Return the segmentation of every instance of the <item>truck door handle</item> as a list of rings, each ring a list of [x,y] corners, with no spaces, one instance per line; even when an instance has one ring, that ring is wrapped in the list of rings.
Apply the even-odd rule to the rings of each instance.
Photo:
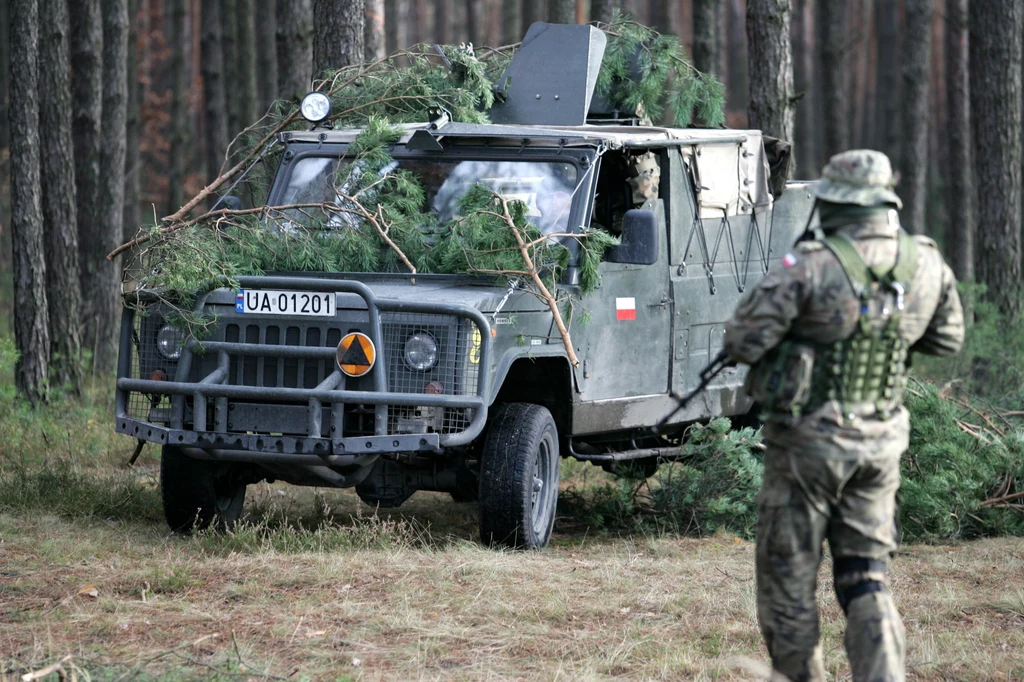
[[[663,296],[659,303],[648,304],[648,308],[666,308],[669,301],[669,297]]]

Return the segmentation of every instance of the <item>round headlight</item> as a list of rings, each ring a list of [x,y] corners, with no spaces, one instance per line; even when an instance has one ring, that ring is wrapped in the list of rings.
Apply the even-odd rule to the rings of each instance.
[[[184,342],[184,336],[182,332],[170,326],[164,326],[158,333],[156,337],[156,343],[157,349],[161,356],[169,360],[176,360],[180,358]]]
[[[408,338],[404,347],[404,356],[406,364],[412,369],[419,371],[427,371],[437,363],[437,344],[433,336],[426,332],[417,332]]]
[[[301,103],[300,108],[302,116],[308,121],[312,123],[318,123],[327,119],[330,113],[331,105],[330,100],[327,95],[321,92],[311,92],[304,97]]]

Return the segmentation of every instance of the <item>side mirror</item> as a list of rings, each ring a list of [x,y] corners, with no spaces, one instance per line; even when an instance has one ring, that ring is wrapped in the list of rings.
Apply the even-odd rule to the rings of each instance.
[[[218,199],[210,210],[214,211],[226,209],[231,210],[240,210],[242,205],[240,198],[232,195],[225,195]]]
[[[655,211],[642,209],[633,209],[626,212],[623,218],[621,240],[619,245],[609,248],[605,253],[604,258],[606,262],[647,265],[654,264],[658,259],[658,223]]]

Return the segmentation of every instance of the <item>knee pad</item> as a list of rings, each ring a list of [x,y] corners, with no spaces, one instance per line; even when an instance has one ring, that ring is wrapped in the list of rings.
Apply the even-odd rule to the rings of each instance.
[[[858,597],[877,592],[888,592],[887,587],[884,583],[870,579],[862,579],[852,583],[845,584],[851,574],[861,574],[877,572],[885,573],[887,569],[885,562],[880,560],[858,557],[840,557],[834,559],[833,568],[835,588],[838,601],[844,613],[848,612],[849,604]]]

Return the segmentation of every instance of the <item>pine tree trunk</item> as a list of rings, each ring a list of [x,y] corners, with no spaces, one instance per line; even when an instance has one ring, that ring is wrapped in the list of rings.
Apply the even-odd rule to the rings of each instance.
[[[10,35],[10,23],[9,8],[7,2],[0,2],[0,150],[8,148],[10,138],[9,115],[9,101],[10,51],[9,47]]]
[[[120,245],[124,198],[124,174],[126,151],[128,10],[126,0],[103,0],[103,102],[102,106],[104,139],[100,154],[100,171],[102,179],[99,189],[99,201],[102,212],[101,224],[105,229],[99,237],[102,247],[103,289],[85,293],[95,301],[95,323],[99,331],[96,338],[94,365],[98,372],[105,374],[113,370],[117,354],[117,336],[120,318],[120,263],[107,261],[105,255]]]
[[[745,112],[749,102],[748,91],[749,81],[744,9],[740,0],[727,0],[726,31],[726,40],[725,47],[729,52],[728,58],[729,70],[728,77],[725,81],[727,101],[727,110]]]
[[[718,71],[720,63],[719,48],[719,37],[717,33],[717,7],[718,3],[714,0],[694,0],[692,10],[693,42],[692,54],[694,66],[703,73],[714,75],[719,75]]]
[[[277,38],[276,42],[278,69],[278,96],[283,99],[297,101],[310,90],[312,77],[312,0],[277,0]]]
[[[822,49],[821,61],[822,65],[824,128],[824,150],[826,159],[849,148],[848,135],[846,97],[846,65],[844,59],[844,46],[848,39],[846,9],[846,0],[820,0],[819,7],[820,32]]]
[[[478,0],[466,0],[466,40],[477,46],[482,45],[484,41],[485,25],[485,15],[483,3]]]
[[[257,109],[257,116],[261,116],[266,113],[277,98],[278,71],[276,47],[276,35],[277,29],[275,8],[277,0],[258,0],[258,11],[256,18],[258,73],[257,84],[258,82],[259,101]]]
[[[449,44],[452,42],[451,15],[451,0],[435,0],[434,4],[435,12],[435,32],[437,39],[440,44]]]
[[[528,30],[533,23],[547,21],[547,14],[544,0],[523,0],[522,13],[522,18],[524,29]],[[471,5],[473,0],[470,0]]]
[[[519,42],[522,38],[525,32],[521,24],[522,16],[522,0],[505,0],[502,5],[502,13],[501,17],[502,31],[501,43],[507,45]]]
[[[315,77],[322,77],[327,70],[340,68],[361,62],[363,55],[364,11],[363,0],[314,0],[314,35],[313,48]]]
[[[66,0],[42,0],[39,7],[40,14],[47,19],[40,24],[39,47],[39,125],[45,133],[41,137],[41,166],[46,274],[46,294],[50,340],[50,378],[53,385],[78,395],[82,384],[80,323],[81,303],[79,279],[73,143],[71,131],[69,20]]]
[[[140,205],[140,194],[141,162],[139,141],[140,131],[140,121],[143,99],[143,90],[140,79],[138,40],[140,34],[145,35],[144,31],[140,31],[140,23],[143,29],[146,23],[140,21],[139,0],[129,0],[129,9],[130,29],[128,41],[128,103],[126,131],[125,191],[122,239],[126,240],[135,236],[141,224]]]
[[[968,76],[968,26],[967,22],[968,0],[945,0],[946,24],[947,106],[948,123],[947,134],[949,153],[949,189],[945,194],[949,225],[946,235],[946,250],[951,259],[951,264],[958,280],[965,281],[974,279],[974,236],[975,228],[974,211],[975,199],[972,181],[972,160],[970,118],[970,92]]]
[[[398,37],[399,31],[399,23],[398,0],[384,0],[385,12],[385,50],[389,55],[395,53],[399,47]]]
[[[171,215],[182,206],[185,200],[184,192],[186,141],[188,124],[185,103],[188,73],[185,63],[185,48],[186,0],[168,0],[171,23],[170,39],[171,53],[170,71],[172,82],[169,128],[170,134],[168,157],[168,201],[164,215]]]
[[[899,167],[901,162],[900,150],[902,97],[901,75],[902,47],[903,34],[901,29],[899,0],[876,0],[875,13],[875,21],[878,52],[876,79],[878,96],[875,113],[876,119],[875,130],[877,146],[888,153],[895,167]]]
[[[620,8],[620,4],[618,0],[591,0],[591,21],[597,21],[605,23],[610,23],[615,14]]]
[[[258,107],[257,68],[257,52],[255,40],[254,9],[252,0],[244,0],[238,4],[238,31],[237,72],[239,76],[238,92],[242,128],[252,125],[259,118]]]
[[[243,126],[243,115],[239,92],[240,88],[239,84],[241,77],[238,67],[238,25],[237,0],[220,0],[222,40],[221,45],[223,60],[224,88],[227,106],[229,135],[233,137],[240,132]],[[245,3],[250,0],[240,0]]]
[[[384,0],[365,0],[364,17],[364,59],[369,62],[380,60],[386,56],[385,43],[385,17]]]
[[[1021,113],[1021,90],[1022,20],[1024,13],[1021,0],[1005,0],[1000,2],[969,2],[969,37],[970,113],[973,132],[978,235],[975,253],[975,266],[979,281],[987,285],[987,296],[1005,314],[1015,319],[1021,312]]]
[[[793,90],[793,71],[790,41],[790,0],[747,0],[748,67],[750,82],[750,98],[748,126],[761,130],[767,135],[792,142],[794,125]]]
[[[811,62],[810,35],[813,25],[810,14],[810,0],[795,0],[791,26],[794,74],[794,91],[796,99],[794,106],[794,154],[795,160],[794,177],[811,178],[817,176],[817,155],[814,148],[815,139],[813,125],[814,98],[815,94],[811,78],[813,66]]]
[[[71,0],[68,5],[71,20],[72,122],[74,149],[80,279],[84,305],[82,342],[84,349],[95,351],[99,345],[101,298],[97,293],[112,286],[112,268],[105,258],[106,254],[104,235],[110,231],[100,207],[100,157],[102,114],[102,65],[103,33],[100,3],[93,0]]]
[[[648,25],[655,30],[661,33],[672,33],[672,28],[668,13],[669,8],[667,0],[648,0]]]
[[[222,35],[222,28],[219,3],[211,2],[204,5],[202,23],[203,30],[201,43],[204,98],[204,128],[205,136],[204,153],[207,179],[212,180],[220,175],[229,141],[227,123],[227,105],[225,93],[223,56],[221,39]]]
[[[849,65],[848,81],[851,85],[848,116],[847,120],[849,128],[848,137],[852,146],[861,148],[867,144],[860,139],[867,102],[866,98],[868,45],[870,36],[871,12],[870,0],[857,0],[849,4],[848,17],[852,20],[849,29],[852,36],[848,42],[846,59]]]
[[[924,234],[925,226],[927,193],[929,125],[931,116],[929,93],[930,81],[932,0],[905,0],[907,26],[904,35],[903,78],[903,116],[902,120],[903,146],[900,168],[901,172],[900,195],[904,203],[900,221],[907,230],[915,234]]]
[[[10,0],[10,121],[12,129],[18,133],[11,138],[11,219],[13,248],[15,337],[19,355],[15,370],[15,382],[19,391],[34,405],[46,400],[50,350],[50,340],[47,322],[46,265],[39,186],[40,182],[40,158],[39,133],[38,8],[36,0]]]

